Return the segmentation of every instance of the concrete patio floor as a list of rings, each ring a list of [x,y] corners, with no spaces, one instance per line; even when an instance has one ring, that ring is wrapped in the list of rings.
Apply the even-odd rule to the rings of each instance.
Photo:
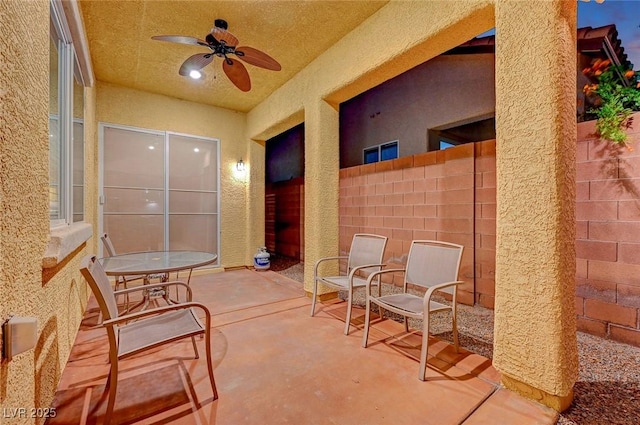
[[[457,354],[448,343],[431,338],[426,382],[418,381],[420,334],[404,334],[402,324],[387,319],[373,324],[367,349],[361,348],[363,309],[354,308],[354,321],[357,325],[347,337],[342,334],[346,309],[344,301],[321,304],[315,317],[309,316],[310,302],[299,283],[272,271],[259,272],[243,269],[195,276],[191,280],[195,300],[208,306],[213,316],[212,346],[219,399],[214,402],[208,379],[202,339],[198,340],[200,359],[194,359],[191,343],[188,339],[121,361],[115,415],[118,424],[208,424],[227,425],[250,424],[319,424],[368,425],[393,423],[402,424],[552,424],[556,422],[557,412],[501,388],[498,374],[487,358],[464,350]],[[92,297],[53,402],[57,414],[47,424],[101,424],[107,397],[103,392],[108,372],[108,345],[104,329],[95,326],[99,318],[97,307]]]

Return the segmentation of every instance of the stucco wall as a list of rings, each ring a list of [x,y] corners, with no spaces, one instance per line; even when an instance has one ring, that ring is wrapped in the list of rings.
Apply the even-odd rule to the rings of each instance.
[[[391,1],[341,40],[326,51],[249,113],[247,135],[258,140],[266,140],[304,121],[305,102],[313,101],[317,98],[323,98],[336,105],[354,97],[456,46],[493,27],[493,0],[469,0],[465,1]],[[385,36],[382,43],[380,39],[381,34]]]
[[[254,196],[249,191],[249,182],[257,175],[263,179],[264,171],[264,147],[245,138],[245,114],[228,110],[134,90],[114,85],[98,82],[97,99],[97,120],[101,122],[165,131],[171,131],[219,139],[221,144],[221,185],[221,251],[219,255],[221,267],[231,267],[252,264],[252,257],[257,246],[255,232],[263,236],[264,230],[253,224],[249,218],[264,211],[264,202],[249,202],[249,197]],[[235,164],[242,157],[248,168],[245,175],[236,175]],[[253,250],[247,250],[246,245],[253,245]]]
[[[364,148],[395,140],[399,141],[399,156],[408,156],[427,151],[429,129],[468,123],[495,115],[494,54],[476,54],[471,55],[441,55],[394,78],[341,105],[340,111],[341,123],[340,128],[341,168],[362,164]]]
[[[36,347],[15,357],[12,361],[2,360],[0,368],[0,406],[5,409],[49,407],[75,336],[88,295],[86,286],[80,276],[78,264],[86,249],[84,244],[53,269],[42,269],[42,262],[49,237],[48,169],[49,153],[48,121],[49,105],[49,2],[44,0],[25,2],[3,1],[0,5],[0,88],[0,219],[0,315],[3,322],[11,314],[36,317],[38,321],[38,333]],[[33,423],[36,419],[22,419],[22,423]]]
[[[566,1],[527,2],[500,0],[496,2],[496,127],[497,149],[496,161],[497,181],[496,271],[494,365],[503,375],[502,382],[508,387],[560,410],[567,407],[572,398],[572,389],[578,374],[575,304],[575,219],[576,83],[576,2]],[[527,78],[522,78],[522,70],[527,70]],[[542,45],[546,55],[539,54]],[[534,87],[536,95],[529,95]]]
[[[304,125],[299,125],[284,133],[270,140],[266,144],[266,168],[267,166],[266,181],[267,184],[285,181],[304,176]]]

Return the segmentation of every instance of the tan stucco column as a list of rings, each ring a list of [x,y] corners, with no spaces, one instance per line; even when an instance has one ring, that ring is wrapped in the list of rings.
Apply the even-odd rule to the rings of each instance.
[[[249,163],[248,174],[245,178],[248,183],[246,187],[248,203],[247,204],[246,218],[247,222],[246,231],[247,238],[246,243],[246,264],[253,264],[253,260],[258,248],[265,245],[265,177],[265,142],[249,142],[247,146],[247,152],[244,161]]]
[[[496,0],[496,114],[497,136],[497,236],[494,365],[503,375],[503,383],[506,387],[558,410],[565,410],[571,402],[578,369],[575,314],[575,163],[576,129],[575,101],[576,97],[576,2],[572,0],[534,1]]]
[[[321,99],[315,99],[305,104],[305,179],[304,258],[304,287],[307,292],[313,292],[313,270],[315,262],[322,257],[338,255],[339,238],[338,221],[339,175],[339,111]],[[319,288],[319,295],[329,292],[327,288]]]

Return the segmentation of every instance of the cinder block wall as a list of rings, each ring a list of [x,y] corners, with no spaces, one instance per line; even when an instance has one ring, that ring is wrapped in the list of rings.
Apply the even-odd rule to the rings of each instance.
[[[377,233],[390,237],[384,261],[394,264],[404,264],[411,239],[434,239],[459,243],[466,247],[460,277],[465,280],[460,299],[464,303],[493,308],[495,291],[496,195],[495,140],[481,142],[379,163],[348,168],[340,170],[340,249],[343,254],[348,252],[353,234],[359,232]],[[634,115],[636,125],[628,132],[632,151],[595,138],[595,122],[578,123],[578,137],[576,175],[576,231],[577,281],[576,306],[579,330],[640,347],[640,112]]]
[[[476,157],[475,166],[476,183],[475,190],[475,235],[476,239],[475,250],[475,302],[484,307],[494,309],[496,246],[496,157],[495,140],[489,140],[475,144]]]
[[[576,177],[576,230],[577,282],[576,307],[578,318],[578,328],[592,334],[635,345],[640,347],[640,142],[640,113],[635,113],[634,126],[628,133],[632,150],[599,140],[594,135],[594,121],[578,124],[578,135]]]
[[[389,237],[384,261],[393,264],[405,264],[411,241],[415,239],[433,239],[461,244],[465,247],[459,278],[465,281],[459,293],[459,300],[466,304],[474,304],[474,262],[476,238],[474,232],[475,163],[474,158],[475,144],[469,144],[441,151],[431,152],[382,162],[344,169],[340,170],[340,195],[339,202],[340,224],[340,250],[342,254],[348,253],[353,233],[376,233]],[[399,285],[402,281],[399,276],[387,279]]]

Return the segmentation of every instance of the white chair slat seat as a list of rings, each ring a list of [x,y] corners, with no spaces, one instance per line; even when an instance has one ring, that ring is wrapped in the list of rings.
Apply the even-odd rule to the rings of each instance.
[[[340,287],[345,289],[349,288],[349,276],[330,276],[328,277],[324,277],[320,278],[320,281],[331,286]],[[356,276],[352,277],[352,287],[362,287],[366,286],[367,279]]]
[[[366,289],[366,303],[365,324],[362,345],[366,348],[368,344],[368,338],[372,305],[377,305],[382,319],[384,310],[389,310],[404,317],[405,332],[409,331],[408,318],[422,319],[422,343],[420,361],[419,380],[425,380],[428,352],[429,316],[434,313],[446,311],[451,311],[454,347],[457,353],[459,346],[457,327],[457,286],[465,282],[458,280],[458,276],[463,249],[463,245],[430,240],[414,240],[411,244],[405,269],[388,269],[374,272],[368,277]],[[402,273],[403,277],[402,292],[388,295],[381,295],[379,290],[376,297],[371,291],[371,287],[375,284],[372,280],[379,279],[384,273]],[[435,292],[444,292],[450,294],[452,298],[450,306],[431,299]],[[422,287],[426,291],[422,297],[408,292],[409,287]]]
[[[319,284],[324,284],[330,287],[348,291],[347,312],[345,323],[344,334],[348,335],[350,326],[353,300],[353,289],[367,286],[367,275],[384,267],[382,262],[388,238],[384,236],[373,234],[359,233],[354,235],[348,256],[340,256],[319,258],[314,267],[313,292],[312,297],[311,316],[315,316],[315,311]],[[321,269],[326,263],[345,261],[347,262],[345,275],[322,276]],[[376,282],[380,289],[380,281]]]
[[[125,326],[118,327],[118,355],[121,359],[129,354],[136,352],[160,341],[180,339],[204,333],[204,326],[196,316],[193,309],[183,309],[150,317],[142,321],[131,322]]]

